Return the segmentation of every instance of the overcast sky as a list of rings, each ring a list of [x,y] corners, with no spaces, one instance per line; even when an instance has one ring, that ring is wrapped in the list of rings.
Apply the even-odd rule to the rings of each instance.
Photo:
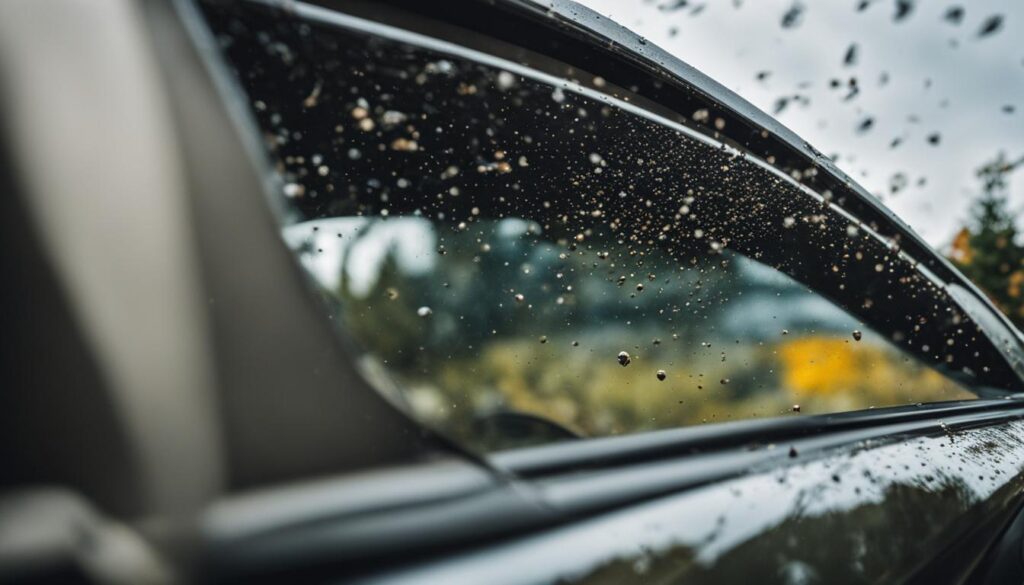
[[[790,98],[776,118],[824,153],[837,156],[838,165],[892,208],[934,246],[945,249],[956,232],[968,219],[971,196],[979,190],[974,170],[1001,150],[1011,157],[1024,156],[1024,2],[984,0],[965,2],[893,0],[717,0],[580,0],[584,4],[631,29],[738,93],[759,108],[773,115],[781,98]],[[1018,211],[1024,209],[1024,170],[1019,170],[1011,182],[1011,206]],[[901,182],[898,172],[905,176],[906,187],[893,194],[890,187]],[[859,92],[850,98],[849,78],[856,78]],[[842,82],[839,88],[830,87],[834,78]],[[850,64],[845,57],[855,43]]]

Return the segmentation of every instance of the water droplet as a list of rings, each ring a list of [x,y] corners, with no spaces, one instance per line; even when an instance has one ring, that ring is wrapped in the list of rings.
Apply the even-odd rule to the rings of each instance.
[[[624,351],[618,352],[617,359],[619,364],[624,367],[631,363],[631,359],[629,354]]]
[[[514,86],[516,81],[515,76],[511,73],[507,71],[501,71],[497,77],[497,84],[500,90],[506,90],[510,89]]]
[[[392,287],[386,288],[386,297],[390,300],[395,300],[399,298],[399,291]]]
[[[656,373],[656,376],[659,381],[663,381],[667,378],[667,374],[665,370],[658,369]]]
[[[302,196],[305,192],[305,188],[303,185],[296,183],[288,183],[284,185],[283,190],[284,195],[289,198],[294,198]]]
[[[798,404],[794,404],[792,407],[792,411],[797,413],[801,412],[801,406]]]
[[[519,303],[521,303],[525,300],[525,296],[521,293],[516,293],[514,296],[514,300]]]
[[[853,338],[857,341],[860,341],[862,338],[862,332],[859,330],[854,330],[852,333]]]
[[[427,306],[422,306],[417,309],[417,315],[424,318],[431,316],[433,312],[431,308]]]

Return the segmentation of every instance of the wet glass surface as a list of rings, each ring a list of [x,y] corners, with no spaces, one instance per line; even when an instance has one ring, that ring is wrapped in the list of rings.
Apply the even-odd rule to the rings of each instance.
[[[841,212],[842,197],[809,191],[767,163],[687,128],[686,117],[664,118],[575,84],[492,58],[481,64],[448,47],[428,48],[327,24],[295,21],[253,6],[209,14],[222,47],[241,81],[282,182],[278,198],[287,205],[284,236],[316,283],[342,332],[354,343],[367,378],[411,414],[477,449],[493,450],[581,437],[616,435],[718,421],[815,413],[973,397],[967,388],[1006,376],[1006,365],[977,328],[899,246]]]

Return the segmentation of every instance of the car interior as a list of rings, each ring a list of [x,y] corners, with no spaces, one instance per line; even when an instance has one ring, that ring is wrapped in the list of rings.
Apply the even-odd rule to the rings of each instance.
[[[4,276],[0,365],[0,581],[16,583],[513,582],[508,563],[490,556],[492,544],[520,552],[524,582],[538,571],[517,539],[586,525],[613,532],[623,509],[760,472],[767,490],[782,490],[773,470],[854,444],[861,450],[920,438],[953,450],[950,428],[1005,446],[1009,466],[1016,434],[981,437],[984,425],[1016,425],[1024,410],[1017,400],[1024,358],[1019,332],[967,281],[896,217],[799,138],[715,82],[622,28],[570,2],[294,2],[9,0],[0,4],[0,270]],[[731,266],[761,283],[770,268],[785,275],[784,292],[812,292],[843,309],[843,346],[897,339],[918,370],[935,368],[934,395],[812,411],[813,400],[768,414],[679,427],[674,419],[588,419],[559,407],[466,409],[435,421],[436,403],[392,389],[372,373],[396,361],[366,359],[382,324],[350,334],[336,294],[311,268],[321,231],[342,230],[338,218],[401,225],[381,214],[418,220],[446,238],[434,280],[451,277],[459,257],[472,264],[483,236],[496,238],[517,218],[580,217],[544,225],[543,243],[583,251],[586,221],[615,216],[619,234],[587,234],[587,244],[640,241],[647,261],[689,263],[714,235],[729,245],[727,253],[691,264],[709,272]],[[403,85],[402,66],[435,67],[443,60],[458,71],[502,84],[501,72],[515,70],[520,93],[490,136],[537,135],[517,188],[528,194],[565,182],[607,189],[607,201],[594,216],[582,216],[574,199],[488,198],[507,184],[502,154],[458,197],[439,199],[449,184],[409,162],[401,170],[421,187],[387,199],[369,189],[328,198],[329,171],[302,177],[304,197],[289,197],[290,162],[309,142],[335,140],[334,113],[309,109],[310,85],[298,73],[376,62],[365,77],[324,76],[323,95],[386,88],[403,110],[413,112],[425,89]],[[735,189],[689,203],[688,214],[722,220],[716,233],[660,242],[647,213],[676,214],[679,199],[660,199],[635,213],[626,176],[581,177],[563,144],[626,161],[640,144],[663,182],[690,181],[702,193],[735,176]],[[942,570],[967,576],[1006,557],[994,543],[1019,541],[1018,494],[1006,472],[976,512],[980,530]],[[467,133],[419,140],[454,158],[478,159],[470,134],[491,132],[493,121],[475,114],[469,80],[431,89]],[[369,138],[345,129],[346,181],[368,185],[408,143],[377,149]],[[265,148],[274,123],[247,95],[279,98],[307,142]],[[573,118],[540,114],[551,103],[611,114],[587,135]],[[280,72],[260,33],[276,27],[295,53]],[[532,348],[570,343],[540,329],[526,329]],[[452,350],[423,340],[431,365],[442,364]],[[395,377],[422,383],[423,362],[412,362]],[[655,289],[660,282],[638,270],[626,287]],[[440,300],[419,315],[440,323],[449,316]],[[884,265],[892,289],[850,286],[873,281]],[[547,317],[487,316],[541,327]],[[617,567],[602,565],[599,582],[621,582]],[[574,73],[579,78],[552,102],[553,88]],[[478,216],[480,232],[460,231],[459,220]],[[310,59],[322,52],[343,55],[339,65]],[[856,233],[858,251],[830,245]],[[608,261],[633,262],[637,254],[613,252]],[[814,473],[830,486],[835,472],[826,466]],[[630,371],[612,351],[610,371]],[[935,533],[965,535],[936,520]],[[657,352],[628,348],[636,362]],[[789,230],[792,217],[819,218]],[[624,286],[609,269],[607,290]],[[516,289],[499,293],[514,310]],[[450,573],[445,561],[469,558]],[[934,574],[914,566],[919,583]],[[843,279],[820,267],[841,265]],[[606,261],[592,254],[580,266]],[[548,555],[560,542],[542,541]],[[466,295],[465,305],[490,297]]]

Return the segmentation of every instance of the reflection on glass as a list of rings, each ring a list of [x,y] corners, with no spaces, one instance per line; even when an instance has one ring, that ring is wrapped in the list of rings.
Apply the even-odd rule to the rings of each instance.
[[[979,387],[1009,377],[998,353],[934,280],[874,226],[860,224],[841,211],[842,198],[799,185],[814,169],[783,173],[742,151],[688,128],[689,118],[668,119],[510,63],[482,64],[471,59],[345,28],[350,20],[324,22],[283,19],[256,4],[208,9],[222,45],[245,88],[284,186],[278,195],[289,210],[284,236],[319,285],[346,334],[362,349],[366,377],[413,414],[479,449],[500,449],[583,436],[604,436],[747,418],[824,412],[972,397],[957,381]],[[705,109],[691,117],[721,127]]]
[[[343,321],[355,338],[370,348],[371,372],[386,372],[397,379],[401,399],[420,417],[471,443],[508,448],[517,442],[495,420],[510,412],[537,416],[582,437],[612,435],[701,423],[803,412],[828,412],[970,396],[949,380],[913,360],[844,311],[778,271],[727,250],[701,256],[683,265],[653,248],[644,258],[643,271],[616,241],[595,237],[572,250],[546,238],[540,225],[523,219],[477,220],[451,226],[414,216],[397,218],[333,218],[297,224],[287,229],[287,237],[315,278],[332,294]],[[528,443],[548,436],[540,422],[520,439]],[[621,352],[628,354],[628,364],[622,365]]]

